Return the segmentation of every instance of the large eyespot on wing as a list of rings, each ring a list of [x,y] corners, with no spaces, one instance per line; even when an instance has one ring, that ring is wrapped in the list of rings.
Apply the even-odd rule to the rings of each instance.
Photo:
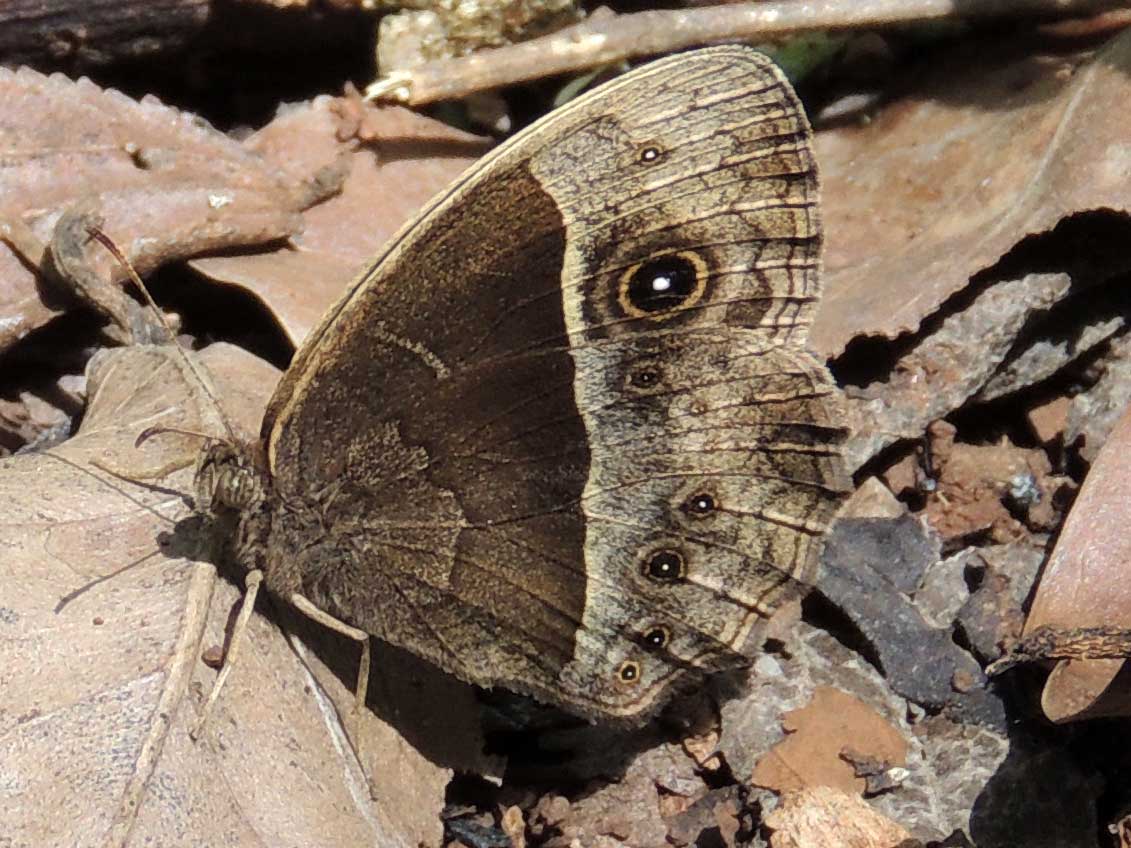
[[[650,318],[658,322],[665,320],[677,311],[693,307],[706,293],[710,270],[704,258],[694,250],[684,250],[657,254],[634,264],[625,271],[617,283],[618,305],[623,317]]]
[[[651,64],[605,95],[611,109],[580,114],[559,141],[535,155],[531,168],[561,209],[569,234],[564,281],[566,310],[574,328],[592,340],[663,329],[733,325],[757,330],[766,340],[803,344],[820,286],[820,225],[817,206],[818,178],[810,144],[811,131],[797,97],[771,60],[747,48],[724,46]]]

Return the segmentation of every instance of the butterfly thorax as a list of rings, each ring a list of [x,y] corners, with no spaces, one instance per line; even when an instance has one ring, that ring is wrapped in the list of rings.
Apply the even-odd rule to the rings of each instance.
[[[348,604],[343,608],[338,597],[326,597],[317,582],[326,561],[340,562],[347,558],[346,551],[353,547],[351,530],[357,525],[356,515],[338,508],[357,499],[340,495],[338,483],[315,492],[282,497],[257,444],[216,443],[205,449],[198,460],[194,484],[196,512],[222,521],[235,519],[234,526],[225,526],[217,536],[226,540],[220,557],[245,571],[260,570],[268,591],[287,600],[295,593],[306,595],[335,614],[352,619]]]

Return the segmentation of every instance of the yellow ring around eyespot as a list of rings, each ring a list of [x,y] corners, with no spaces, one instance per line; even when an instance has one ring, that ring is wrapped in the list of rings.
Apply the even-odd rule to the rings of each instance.
[[[708,264],[696,251],[683,250],[658,253],[634,264],[621,275],[618,285],[618,302],[626,315],[635,318],[643,318],[656,321],[663,320],[697,303],[705,292],[708,275]],[[672,309],[658,312],[649,312],[636,308],[627,297],[632,276],[645,264],[657,261],[669,256],[685,259],[693,265],[695,270],[695,288],[679,305]]]
[[[682,551],[671,547],[659,547],[650,551],[642,560],[642,573],[645,578],[658,582],[665,583],[683,580],[687,574],[687,560]],[[678,561],[678,570],[676,574],[659,576],[652,574],[650,569],[654,559],[664,553],[672,556]]]
[[[662,625],[653,625],[646,630],[645,634],[645,638],[653,633],[657,633],[661,634],[662,638],[659,644],[653,645],[649,640],[649,645],[659,648],[664,648],[670,643],[672,638],[670,629]]]
[[[632,660],[626,660],[620,664],[617,670],[616,675],[619,682],[626,685],[635,685],[640,682],[642,676],[640,664]],[[633,669],[633,676],[627,680],[624,676],[624,672],[629,668]]]

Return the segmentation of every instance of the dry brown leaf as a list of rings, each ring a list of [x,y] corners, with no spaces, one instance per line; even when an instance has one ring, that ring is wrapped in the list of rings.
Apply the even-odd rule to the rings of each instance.
[[[1042,403],[1030,409],[1026,414],[1027,420],[1034,434],[1041,444],[1048,445],[1062,439],[1067,427],[1068,418],[1072,402],[1068,397],[1060,396]]]
[[[1067,216],[1089,209],[1127,210],[1131,158],[1126,141],[1131,132],[1131,116],[1123,107],[1131,93],[1131,34],[1124,34],[1082,68],[1071,58],[1009,55],[974,41],[953,52],[948,60],[932,62],[927,78],[915,83],[914,94],[894,101],[866,123],[843,126],[817,133],[816,149],[824,180],[827,291],[810,338],[818,351],[838,355],[855,335],[877,335],[891,338],[915,329],[951,295],[965,287],[973,275],[991,266],[1028,235],[1047,232]]]
[[[898,518],[908,512],[907,506],[896,498],[891,489],[875,477],[869,477],[852,493],[839,513],[839,518]]]
[[[1069,629],[1094,627],[1131,628],[1131,583],[1127,579],[1127,565],[1131,558],[1131,536],[1127,533],[1128,515],[1127,481],[1131,478],[1131,407],[1121,417],[1090,470],[1067,518],[1035,593],[1024,631],[1027,636],[1042,627]],[[1106,714],[1131,715],[1131,692],[1126,685],[1111,687],[1125,662],[1115,658],[1090,660],[1067,660],[1059,662],[1047,681],[1042,698],[1042,708],[1053,722]]]
[[[692,757],[698,766],[707,771],[717,770],[721,765],[721,760],[718,753],[719,731],[716,726],[698,734],[684,737],[680,742],[685,752]]]
[[[43,248],[50,243],[56,221],[65,210],[81,207],[101,213],[105,220],[104,228],[143,274],[170,259],[221,248],[257,244],[286,237],[297,230],[298,197],[260,158],[198,120],[149,98],[138,102],[112,90],[103,90],[85,79],[74,82],[60,75],[47,77],[26,68],[14,72],[0,69],[0,100],[6,105],[0,123],[0,296],[0,351],[54,315],[63,303],[30,269],[43,261]],[[102,276],[121,281],[126,275],[110,255],[102,250],[93,269]]]
[[[512,848],[525,848],[525,822],[521,808],[513,804],[505,810],[501,818],[501,828],[511,842]]]
[[[867,785],[865,779],[856,775],[852,766],[841,754],[846,748],[893,766],[904,766],[908,745],[899,732],[871,707],[853,696],[831,687],[824,686],[815,690],[809,705],[785,714],[782,724],[788,735],[757,762],[752,777],[753,784],[779,792],[791,791],[813,786],[832,786],[846,792],[862,793]]]
[[[0,462],[0,496],[5,549],[0,626],[0,675],[6,791],[0,794],[0,815],[7,838],[25,845],[148,844],[169,842],[215,845],[341,846],[438,844],[439,815],[449,771],[432,764],[368,710],[360,736],[380,799],[374,803],[341,735],[333,703],[349,705],[352,668],[346,683],[301,659],[275,626],[262,616],[252,616],[248,645],[203,739],[194,745],[187,733],[216,674],[199,659],[207,647],[224,643],[224,628],[241,592],[207,565],[186,558],[195,544],[194,522],[176,524],[188,512],[179,493],[188,491],[199,440],[173,435],[156,436],[135,451],[132,441],[143,428],[160,423],[220,433],[213,405],[165,348],[127,348],[98,355],[90,372],[92,400],[78,435],[47,453],[16,456]],[[277,373],[242,351],[217,344],[205,354],[221,396],[245,399],[232,413],[240,430],[253,431]],[[61,597],[132,562],[137,564],[80,594],[56,613]],[[93,463],[160,484],[160,490],[115,478]],[[354,652],[342,664],[357,666]]]
[[[737,837],[741,824],[738,815],[739,811],[736,804],[732,801],[718,803],[714,809],[716,823],[719,830],[720,837],[727,848],[734,848],[737,844]]]
[[[287,246],[271,252],[194,260],[193,267],[214,279],[243,286],[256,294],[270,308],[296,346],[343,290],[399,228],[439,191],[445,188],[488,148],[485,141],[399,107],[379,108],[350,98],[319,97],[310,104],[286,112],[246,142],[268,161],[296,174],[311,173],[343,161],[349,172],[340,194],[305,211],[303,232]],[[358,137],[367,144],[358,148]]]
[[[770,838],[771,848],[895,848],[911,838],[906,830],[874,810],[860,797],[827,786],[815,786],[786,794],[778,807],[766,816],[764,822],[773,832]]]

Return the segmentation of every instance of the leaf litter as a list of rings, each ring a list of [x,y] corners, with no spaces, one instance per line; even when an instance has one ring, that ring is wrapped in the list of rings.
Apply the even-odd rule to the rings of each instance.
[[[341,98],[319,97],[307,105],[291,109],[244,142],[248,149],[259,153],[266,162],[297,175],[339,168],[346,176],[339,193],[305,212],[302,232],[274,251],[195,259],[190,266],[215,280],[246,287],[258,296],[284,328],[291,342],[297,345],[335,299],[406,220],[489,149],[485,139],[452,129],[401,107],[369,108],[354,95]]]
[[[0,315],[0,351],[10,346],[63,309],[58,290],[51,290],[47,253],[60,215],[79,206],[95,209],[105,218],[107,232],[143,274],[167,262],[201,252],[274,241],[288,237],[300,227],[299,210],[304,197],[297,184],[285,181],[270,166],[238,143],[197,120],[149,98],[139,102],[84,80],[73,82],[60,75],[45,76],[26,68],[14,72],[0,69],[0,94],[6,106],[0,125],[0,188]],[[95,259],[95,271],[105,278],[121,282],[126,274],[105,251]]]
[[[312,662],[309,669],[275,626],[254,616],[248,650],[221,701],[222,711],[197,745],[187,735],[215,675],[197,660],[207,645],[224,644],[227,617],[240,595],[238,587],[216,579],[214,567],[191,558],[200,543],[184,503],[199,442],[175,435],[151,438],[139,452],[130,451],[135,434],[154,423],[222,433],[213,404],[167,348],[131,347],[99,354],[91,363],[89,412],[76,436],[48,452],[6,458],[3,471],[7,585],[20,591],[5,593],[4,679],[8,720],[6,776],[21,791],[4,796],[0,817],[31,844],[80,844],[120,838],[135,845],[173,830],[211,845],[240,845],[253,832],[278,845],[373,843],[411,846],[438,839],[442,793],[451,772],[424,759],[372,713],[360,735],[377,790],[388,802],[374,809],[364,780],[336,727],[332,702],[350,703],[350,685]],[[221,399],[240,398],[239,409],[225,408],[246,431],[255,426],[278,372],[241,350],[214,344],[205,355]],[[80,817],[45,816],[51,798],[89,811]],[[58,601],[73,590],[113,573],[57,610]],[[28,678],[27,658],[36,657],[36,674]],[[101,469],[124,469],[121,477]]]
[[[89,406],[75,435],[52,447],[4,459],[0,480],[5,531],[0,653],[6,776],[0,818],[29,844],[78,844],[90,832],[130,845],[163,838],[220,845],[441,844],[491,844],[634,846],[714,844],[829,845],[830,821],[850,845],[891,845],[905,839],[985,846],[1095,844],[1104,762],[1088,760],[1087,737],[1059,735],[1014,710],[1033,690],[1019,670],[988,681],[982,670],[1018,641],[1039,568],[1046,569],[1023,633],[1051,624],[1064,630],[1124,624],[1119,609],[1120,415],[1130,399],[1125,298],[1128,159],[1122,104],[1131,91],[1131,39],[1121,34],[1103,49],[1043,54],[961,45],[874,109],[869,121],[818,128],[828,242],[828,295],[813,336],[850,393],[857,434],[849,456],[861,487],[829,545],[820,592],[781,621],[748,680],[719,679],[688,701],[695,723],[630,732],[561,727],[540,734],[550,765],[511,744],[508,763],[482,753],[483,708],[471,690],[393,650],[379,655],[357,763],[337,721],[348,710],[357,650],[265,603],[211,729],[194,745],[186,732],[216,674],[201,657],[222,655],[239,586],[199,561],[185,500],[198,441],[168,434],[133,448],[137,432],[156,423],[218,430],[199,387],[168,354],[144,345],[96,354],[86,377],[54,375]],[[484,141],[401,109],[377,109],[350,95],[295,106],[241,144],[151,99],[139,103],[95,86],[24,71],[0,74],[0,86],[40,106],[12,111],[1,125],[1,349],[19,352],[73,307],[46,265],[65,214],[91,210],[144,274],[184,262],[184,285],[245,287],[296,346],[326,307],[406,218],[482,153]],[[214,344],[204,354],[219,397],[244,434],[253,434],[276,374],[249,354]],[[1118,690],[1120,660],[1070,660],[1056,667],[1042,702],[1050,716],[1067,722]],[[12,444],[31,443],[66,410],[5,396],[0,411]],[[1089,463],[1088,477],[1050,560],[1047,552]],[[87,249],[93,272],[120,281],[122,269]],[[70,591],[133,565],[54,609]],[[1053,776],[1073,791],[1031,793]],[[787,763],[777,779],[764,778],[769,762]],[[0,362],[6,386],[26,387]],[[82,816],[44,815],[66,804]],[[63,162],[85,178],[62,180]],[[488,776],[464,784],[455,772]]]

